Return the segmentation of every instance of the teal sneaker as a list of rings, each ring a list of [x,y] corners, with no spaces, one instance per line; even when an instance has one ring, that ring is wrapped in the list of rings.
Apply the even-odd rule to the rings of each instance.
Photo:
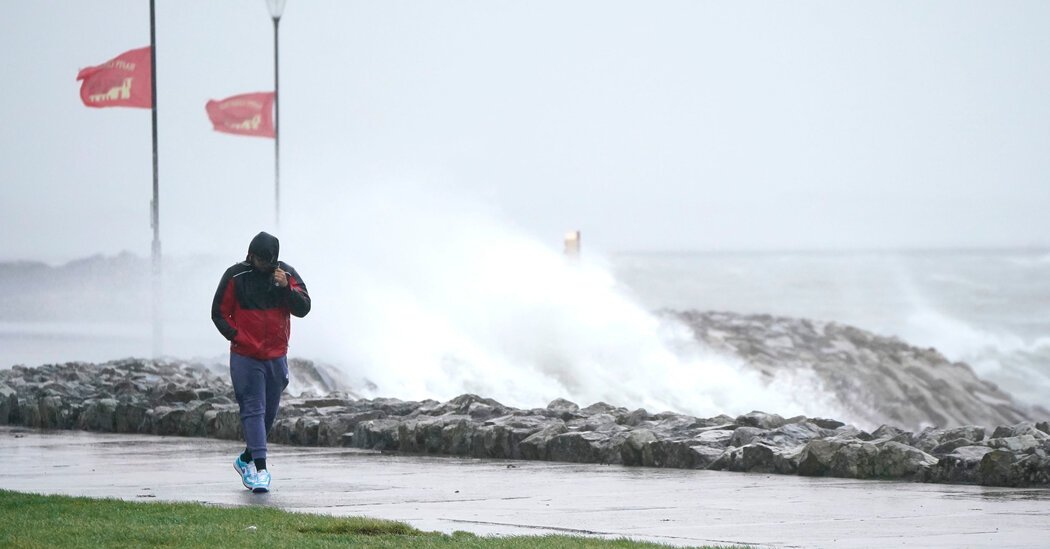
[[[235,469],[241,478],[242,482],[246,489],[253,490],[251,479],[256,472],[254,463],[245,463],[239,455],[234,462]]]
[[[253,475],[247,480],[251,485],[251,490],[255,493],[265,493],[269,491],[271,480],[271,476],[267,469],[260,471],[255,471]]]

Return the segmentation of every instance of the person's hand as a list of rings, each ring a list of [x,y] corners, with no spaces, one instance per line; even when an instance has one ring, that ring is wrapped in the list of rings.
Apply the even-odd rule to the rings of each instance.
[[[278,287],[287,287],[288,285],[287,273],[278,267],[274,272],[273,281],[274,279],[274,285]]]

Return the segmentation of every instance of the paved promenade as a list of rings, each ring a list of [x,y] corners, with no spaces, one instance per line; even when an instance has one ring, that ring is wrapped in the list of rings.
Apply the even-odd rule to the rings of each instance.
[[[116,498],[139,501],[193,501],[219,505],[266,505],[294,511],[340,515],[360,515],[404,521],[420,529],[449,532],[463,530],[483,534],[530,534],[561,533],[633,538],[675,545],[748,544],[763,547],[1045,547],[1050,541],[1050,490],[990,488],[594,465],[384,455],[362,450],[273,446],[269,460],[274,480],[272,493],[256,496],[242,488],[231,461],[241,448],[233,442],[191,438],[38,431],[0,427],[0,488],[28,492]]]

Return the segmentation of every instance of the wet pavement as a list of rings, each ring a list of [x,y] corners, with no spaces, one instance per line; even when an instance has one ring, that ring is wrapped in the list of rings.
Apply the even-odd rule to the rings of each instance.
[[[28,492],[116,498],[139,501],[190,501],[221,505],[265,505],[293,511],[340,515],[359,515],[403,521],[421,529],[448,532],[462,530],[487,535],[562,533],[638,539],[675,545],[749,544],[761,547],[1035,547],[1050,545],[1050,489],[1011,489],[579,464],[388,455],[354,449],[271,446],[269,462],[274,481],[271,494],[255,495],[242,488],[231,462],[242,447],[234,442],[192,438],[40,431],[0,427],[0,488]]]

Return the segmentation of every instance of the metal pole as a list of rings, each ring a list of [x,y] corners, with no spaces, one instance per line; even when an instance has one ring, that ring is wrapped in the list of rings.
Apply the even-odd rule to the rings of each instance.
[[[153,231],[152,250],[152,284],[153,298],[152,309],[153,331],[153,358],[158,359],[162,351],[162,324],[161,320],[162,298],[162,273],[161,246],[159,228],[159,198],[157,108],[157,86],[155,24],[155,11],[154,0],[150,0],[150,43],[152,124],[153,182],[153,196],[151,204],[151,226]]]
[[[275,229],[279,231],[280,223],[280,198],[279,175],[280,171],[279,150],[279,83],[278,46],[278,29],[280,17],[273,17],[274,31],[274,78],[275,82],[274,89],[274,119],[275,141]]]

